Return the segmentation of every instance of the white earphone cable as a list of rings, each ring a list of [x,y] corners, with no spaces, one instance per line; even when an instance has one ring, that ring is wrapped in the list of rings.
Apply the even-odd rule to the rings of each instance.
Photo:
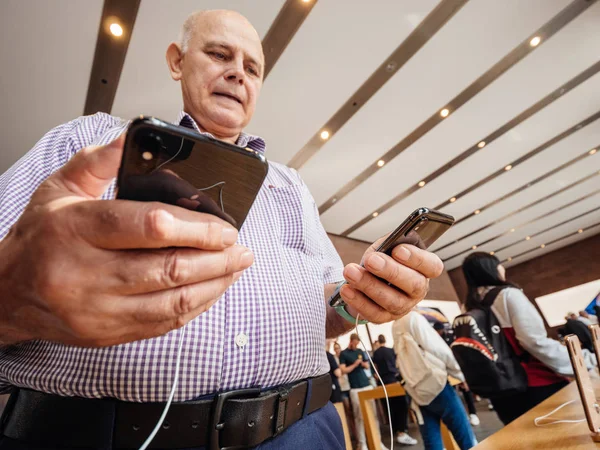
[[[176,363],[175,372],[169,397],[162,414],[159,419],[153,431],[139,449],[140,450],[145,450],[154,438],[160,429],[162,425],[170,407],[175,393],[178,382],[182,349],[187,325],[181,329],[179,340]]]
[[[385,395],[388,417],[389,424],[390,428],[390,450],[393,450],[394,446],[393,430],[391,416],[391,410],[389,402],[389,398],[386,387],[381,378],[372,359],[367,350],[358,333],[358,328],[357,330],[360,315],[357,314],[355,325],[355,332],[359,337],[359,341],[362,345],[374,371],[381,382],[382,387]]]

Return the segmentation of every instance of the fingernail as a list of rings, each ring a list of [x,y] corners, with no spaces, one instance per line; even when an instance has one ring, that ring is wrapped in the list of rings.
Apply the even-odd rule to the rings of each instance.
[[[404,262],[408,261],[411,256],[411,253],[406,247],[402,246],[398,246],[400,247],[396,248],[394,254],[395,258],[399,260]]]
[[[359,282],[362,277],[362,272],[355,266],[351,265],[346,268],[345,274],[346,276],[350,281]]]
[[[345,286],[341,291],[343,297],[344,297],[351,300],[354,299],[355,295],[355,293],[352,288]]]
[[[228,227],[224,227],[222,233],[222,240],[224,245],[233,245],[237,240],[238,233],[236,229]]]
[[[241,265],[245,267],[249,267],[253,262],[253,254],[251,251],[247,251],[242,254],[242,255],[240,259]]]
[[[385,265],[385,261],[381,256],[374,253],[369,259],[368,264],[370,267],[376,270],[382,270]]]

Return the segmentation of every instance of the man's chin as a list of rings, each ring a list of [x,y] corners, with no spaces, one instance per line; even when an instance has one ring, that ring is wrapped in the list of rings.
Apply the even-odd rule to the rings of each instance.
[[[223,136],[227,136],[239,134],[243,129],[245,125],[244,118],[240,117],[241,116],[230,111],[221,111],[215,114],[211,114],[207,121],[200,118],[199,123],[204,124],[206,131]]]

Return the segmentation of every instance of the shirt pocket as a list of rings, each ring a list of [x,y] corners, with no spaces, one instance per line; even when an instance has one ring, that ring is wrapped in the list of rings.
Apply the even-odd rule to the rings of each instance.
[[[275,204],[276,214],[279,220],[280,226],[280,238],[282,246],[314,257],[320,255],[320,246],[319,231],[317,225],[316,209],[313,199],[306,186],[300,185],[271,186],[271,184],[268,188]]]

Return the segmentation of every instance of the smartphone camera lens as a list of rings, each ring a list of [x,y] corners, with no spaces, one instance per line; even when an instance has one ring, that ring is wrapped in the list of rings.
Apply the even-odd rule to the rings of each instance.
[[[145,161],[150,161],[157,158],[164,146],[162,138],[158,135],[154,133],[146,133],[142,132],[139,136],[138,143],[139,147],[142,157]]]

